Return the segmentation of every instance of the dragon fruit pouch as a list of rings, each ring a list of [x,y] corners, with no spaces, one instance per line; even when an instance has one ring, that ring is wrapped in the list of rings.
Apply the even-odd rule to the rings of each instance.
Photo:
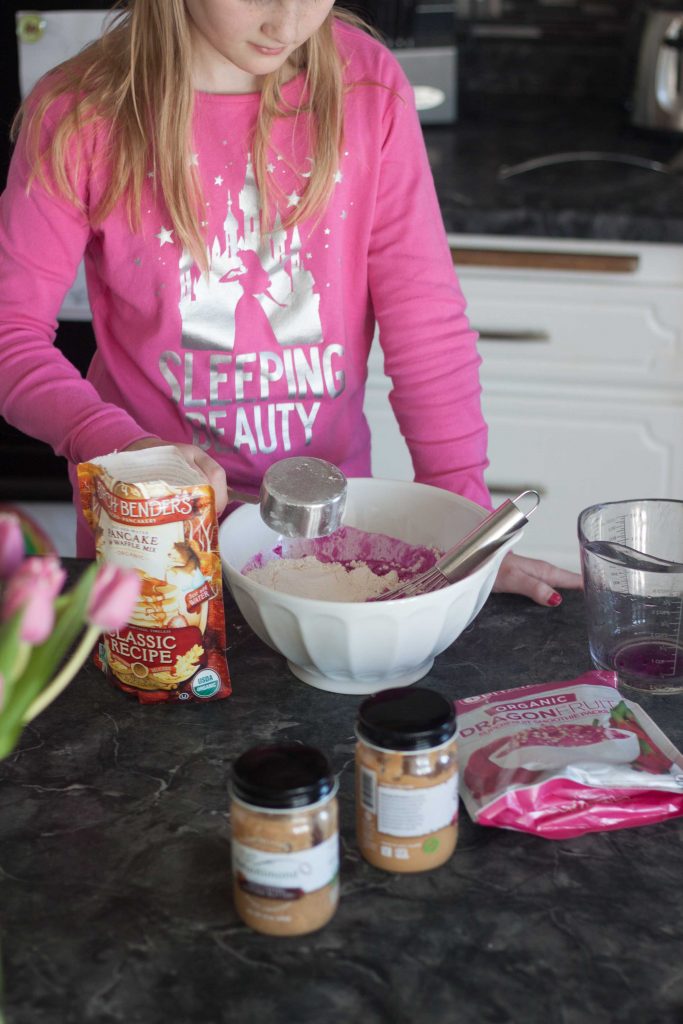
[[[683,757],[642,708],[619,694],[614,673],[592,671],[572,681],[533,685],[457,700],[458,740],[462,768],[460,792],[469,814],[476,823],[538,834],[547,838],[561,839],[592,832],[649,824],[683,814]]]

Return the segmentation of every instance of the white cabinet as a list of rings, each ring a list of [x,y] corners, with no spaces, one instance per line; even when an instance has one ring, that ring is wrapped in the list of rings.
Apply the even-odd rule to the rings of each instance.
[[[517,551],[577,569],[576,519],[581,509],[593,503],[632,497],[683,497],[683,247],[677,246],[493,237],[451,236],[450,241],[472,324],[480,333],[484,414],[489,425],[489,469],[486,477],[495,502],[531,486],[540,491],[542,500]],[[387,401],[389,385],[382,371],[381,353],[375,344],[371,359],[366,408],[373,434],[373,471],[377,476],[411,478],[413,467]]]

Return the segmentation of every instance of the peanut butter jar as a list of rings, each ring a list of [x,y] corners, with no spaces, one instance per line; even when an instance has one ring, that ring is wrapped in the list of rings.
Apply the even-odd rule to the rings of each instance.
[[[365,700],[359,707],[356,730],[356,805],[357,839],[362,855],[373,866],[392,872],[420,872],[442,866],[454,852],[458,833],[458,772],[455,711],[452,703],[433,690],[411,687],[383,691]]]
[[[233,765],[231,777],[232,858],[234,903],[238,915],[251,929],[268,935],[287,936],[301,935],[321,929],[334,915],[339,899],[339,850],[337,782],[326,757],[316,748],[294,743],[255,747],[242,754]]]

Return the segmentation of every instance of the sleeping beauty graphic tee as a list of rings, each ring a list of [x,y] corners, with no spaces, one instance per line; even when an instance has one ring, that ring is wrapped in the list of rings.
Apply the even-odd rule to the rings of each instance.
[[[234,488],[256,490],[265,469],[274,459],[301,454],[325,457],[351,476],[370,475],[370,433],[362,411],[369,350],[377,323],[387,371],[393,382],[391,401],[412,455],[417,480],[448,488],[488,505],[483,478],[487,432],[481,416],[477,350],[448,248],[411,89],[392,54],[358,29],[336,27],[346,78],[344,139],[329,204],[321,215],[292,226],[288,221],[303,196],[314,161],[307,115],[279,117],[274,124],[266,169],[271,228],[261,231],[262,192],[255,176],[252,143],[260,96],[196,93],[191,157],[203,190],[201,224],[210,270],[205,274],[178,240],[150,169],[145,186],[140,231],[131,232],[124,203],[98,225],[89,216],[106,184],[106,128],[90,128],[74,175],[82,202],[80,208],[33,182],[27,194],[28,168],[20,139],[0,207],[0,402],[4,418],[25,432],[48,442],[72,464],[121,448],[150,433],[170,442],[195,443],[223,465]],[[85,381],[53,344],[57,312],[83,255],[98,349]],[[303,73],[283,86],[284,100],[295,107],[303,97]]]

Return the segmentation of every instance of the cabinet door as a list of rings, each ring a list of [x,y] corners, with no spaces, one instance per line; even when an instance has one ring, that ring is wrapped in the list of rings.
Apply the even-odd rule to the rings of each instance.
[[[497,280],[463,279],[471,324],[480,333],[479,348],[489,375],[499,377],[522,376],[528,380],[562,379],[565,383],[600,382],[607,384],[640,385],[643,381],[664,386],[683,381],[683,290],[585,281],[506,279]]]
[[[370,427],[372,440],[371,459],[373,476],[386,479],[412,480],[414,476],[411,458],[388,399],[391,383],[383,369],[383,354],[377,337],[374,338],[369,358],[364,413]]]
[[[683,409],[670,402],[638,401],[634,396],[620,397],[613,392],[600,398],[567,394],[530,399],[526,394],[496,394],[484,391],[484,412],[489,425],[489,469],[486,477],[495,504],[529,487],[541,493],[541,502],[515,551],[534,557],[543,558],[576,571],[579,564],[576,527],[579,511],[593,503],[643,497],[683,498],[683,469],[679,443],[683,433]]]

